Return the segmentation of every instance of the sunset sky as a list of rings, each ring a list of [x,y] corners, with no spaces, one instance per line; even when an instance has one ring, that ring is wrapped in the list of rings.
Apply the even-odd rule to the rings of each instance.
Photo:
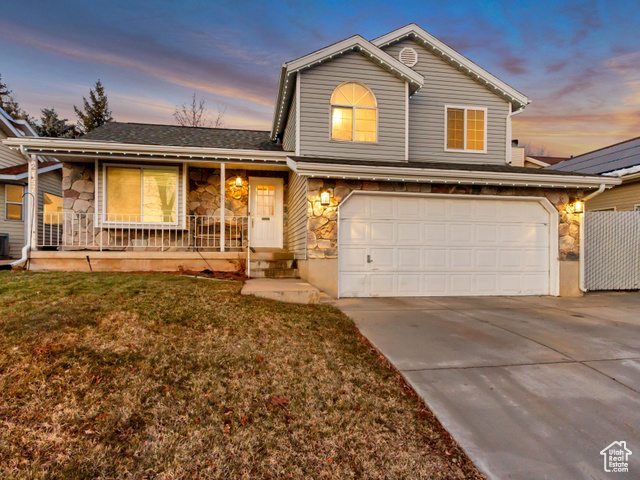
[[[225,123],[227,127],[269,129],[280,64],[357,33],[369,40],[413,21],[533,100],[524,113],[514,118],[514,138],[559,155],[574,155],[640,135],[640,2],[636,1],[473,1],[377,2],[337,2],[153,1],[37,1],[5,2],[0,19],[0,74],[27,113],[38,118],[41,107],[54,107],[65,117],[75,121],[73,109],[99,77],[104,82],[115,120],[172,124],[175,106],[189,100],[194,90],[212,108],[226,109]]]

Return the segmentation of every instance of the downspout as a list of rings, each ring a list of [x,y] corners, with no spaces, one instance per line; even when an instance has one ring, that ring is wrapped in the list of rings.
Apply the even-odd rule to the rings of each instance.
[[[512,140],[512,128],[511,119],[512,117],[521,113],[524,111],[525,105],[520,106],[517,110],[511,111],[513,107],[513,103],[509,103],[509,112],[507,116],[507,127],[506,150],[506,163],[511,166],[512,162],[511,156]]]
[[[24,263],[25,265],[29,257],[29,253],[31,249],[31,229],[29,225],[25,225],[25,228],[27,228],[29,233],[27,236],[27,240],[22,250],[22,255],[20,259],[10,264],[13,269],[14,266],[18,266]],[[28,159],[28,155],[24,146],[25,145],[20,145],[20,151],[24,157]],[[27,221],[28,221],[31,216],[27,216]],[[30,198],[29,200],[30,204],[31,202]],[[29,207],[31,206],[29,203]]]
[[[588,292],[584,285],[584,221],[584,217],[585,213],[583,213],[580,223],[580,255],[579,262],[580,264],[579,289],[584,293]],[[604,192],[606,187],[605,184],[600,184],[599,188],[595,191],[588,195],[582,199],[585,205],[586,210],[586,202],[591,199]]]

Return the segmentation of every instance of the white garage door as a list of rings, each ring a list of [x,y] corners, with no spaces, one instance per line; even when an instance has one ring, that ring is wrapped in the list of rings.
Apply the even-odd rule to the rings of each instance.
[[[367,195],[353,195],[340,207],[339,242],[339,293],[341,297],[453,295],[541,295],[550,293],[550,213],[537,201],[470,198]]]

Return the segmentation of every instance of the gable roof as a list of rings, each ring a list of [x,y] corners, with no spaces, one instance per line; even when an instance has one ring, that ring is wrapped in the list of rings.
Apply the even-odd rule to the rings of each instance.
[[[277,145],[269,140],[269,131],[195,127],[186,127],[171,125],[114,122],[110,122],[84,135],[82,140],[92,140],[130,144],[181,146],[190,147],[202,147],[249,150],[282,151],[282,146]]]
[[[533,159],[546,164],[546,165],[543,166],[553,165],[570,159],[570,157],[558,157],[546,156],[530,155],[525,157],[527,158],[525,159]]]
[[[381,48],[406,38],[410,38],[424,46],[478,82],[514,104],[519,108],[526,106],[530,101],[526,96],[496,77],[467,58],[414,23],[412,23],[374,39],[371,43]]]
[[[0,107],[0,128],[8,137],[36,137],[38,136],[36,132],[26,120],[17,120],[13,118],[4,110]]]
[[[391,74],[408,83],[411,94],[423,86],[425,77],[402,63],[359,35],[355,35],[286,63],[282,64],[271,132],[271,138],[273,139],[284,130],[292,95],[296,87],[296,80],[293,75],[300,71],[313,67],[323,62],[333,59],[333,57],[351,52],[356,52],[387,70]]]
[[[601,174],[640,165],[640,137],[636,137],[631,139],[586,153],[561,162],[548,168],[561,171],[571,171],[594,174]]]

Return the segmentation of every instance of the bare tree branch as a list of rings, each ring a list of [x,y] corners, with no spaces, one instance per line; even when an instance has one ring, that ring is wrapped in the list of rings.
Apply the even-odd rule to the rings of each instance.
[[[521,144],[525,149],[525,156],[550,156],[550,152],[548,150],[545,145],[532,145],[528,143]]]
[[[212,113],[206,108],[204,99],[198,99],[195,92],[194,92],[190,103],[186,103],[176,107],[173,115],[177,124],[181,126],[200,127],[208,127],[219,128],[224,126],[224,118],[226,111],[226,106],[222,109],[218,108]]]

